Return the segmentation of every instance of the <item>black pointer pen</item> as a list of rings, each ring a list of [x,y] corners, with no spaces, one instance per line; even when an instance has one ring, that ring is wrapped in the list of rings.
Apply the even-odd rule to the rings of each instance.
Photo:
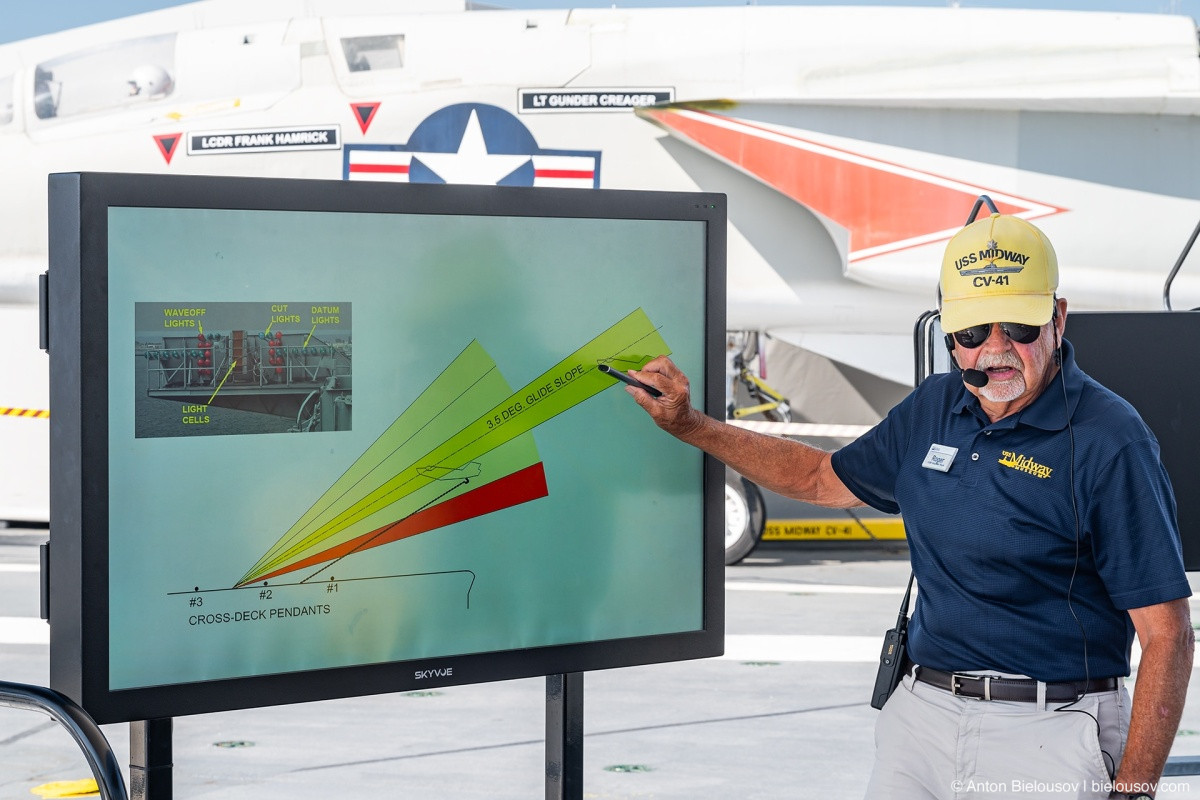
[[[661,391],[630,376],[624,372],[613,368],[606,364],[599,364],[599,370],[627,384],[644,390],[654,397],[661,397],[662,393]]]

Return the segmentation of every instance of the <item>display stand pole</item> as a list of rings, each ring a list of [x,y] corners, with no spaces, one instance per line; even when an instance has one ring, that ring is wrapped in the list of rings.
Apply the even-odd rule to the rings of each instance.
[[[172,743],[173,719],[166,718],[130,722],[130,800],[173,800],[172,778]]]
[[[583,673],[549,674],[546,680],[546,717],[545,800],[583,800]]]

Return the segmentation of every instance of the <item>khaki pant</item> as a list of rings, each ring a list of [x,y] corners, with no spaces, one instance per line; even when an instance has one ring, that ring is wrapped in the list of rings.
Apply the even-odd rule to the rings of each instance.
[[[1024,702],[984,701],[954,696],[949,692],[916,680],[908,673],[880,712],[875,729],[876,759],[866,794],[868,800],[1065,800],[1106,800],[1111,790],[1111,780],[1120,762],[1129,725],[1130,698],[1123,684],[1115,691],[1088,695],[1074,704]]]

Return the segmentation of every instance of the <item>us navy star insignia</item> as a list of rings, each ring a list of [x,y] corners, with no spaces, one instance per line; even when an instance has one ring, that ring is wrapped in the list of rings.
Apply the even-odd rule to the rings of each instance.
[[[488,151],[476,111],[472,110],[456,152],[446,153],[414,153],[414,159],[419,160],[448,184],[471,184],[494,185],[532,160],[530,155],[492,154]]]

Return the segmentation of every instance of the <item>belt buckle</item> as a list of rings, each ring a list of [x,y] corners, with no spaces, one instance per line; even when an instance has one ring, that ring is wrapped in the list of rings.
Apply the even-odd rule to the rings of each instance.
[[[968,674],[952,673],[951,688],[952,695],[957,696],[966,697],[971,699],[991,701],[991,685],[992,677],[987,675],[972,675]],[[962,680],[972,680],[982,683],[982,697],[976,697],[964,694],[958,691],[963,688],[960,682]]]

